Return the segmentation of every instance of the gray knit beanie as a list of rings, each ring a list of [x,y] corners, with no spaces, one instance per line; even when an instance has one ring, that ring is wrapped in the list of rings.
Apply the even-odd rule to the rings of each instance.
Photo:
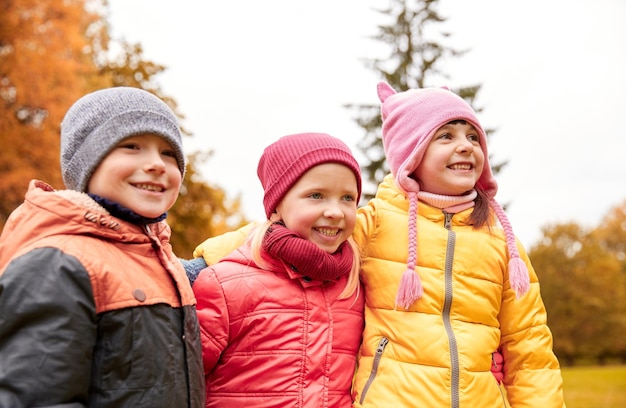
[[[133,135],[149,133],[161,136],[170,143],[175,153],[179,169],[183,177],[185,172],[185,159],[182,150],[182,138],[175,114],[162,100],[147,91],[130,87],[114,87],[93,92],[82,97],[70,107],[61,124],[61,171],[66,188],[83,192],[86,191],[89,179],[100,163],[119,142]]]

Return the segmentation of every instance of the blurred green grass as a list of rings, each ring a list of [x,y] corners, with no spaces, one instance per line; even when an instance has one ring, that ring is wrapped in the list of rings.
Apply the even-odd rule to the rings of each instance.
[[[626,365],[613,365],[609,366],[592,366],[570,367],[561,367],[564,384],[564,395],[567,408],[622,408],[626,407]]]

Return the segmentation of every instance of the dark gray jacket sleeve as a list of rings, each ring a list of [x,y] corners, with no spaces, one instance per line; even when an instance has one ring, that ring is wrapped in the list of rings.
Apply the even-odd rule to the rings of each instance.
[[[96,341],[96,314],[89,274],[78,260],[54,248],[39,248],[12,260],[0,277],[0,407],[25,407],[29,406],[74,408],[86,405],[90,382],[93,347]]]

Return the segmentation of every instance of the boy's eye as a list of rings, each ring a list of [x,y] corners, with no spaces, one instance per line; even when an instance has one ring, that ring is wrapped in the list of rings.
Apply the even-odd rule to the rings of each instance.
[[[132,149],[139,149],[139,147],[137,144],[133,143],[125,142],[127,143],[123,143],[118,146],[119,148]]]
[[[316,199],[321,199],[322,197],[321,193],[312,193],[308,196],[311,198]]]
[[[480,139],[478,135],[468,135],[468,140],[471,140],[469,141],[479,143]]]
[[[175,159],[176,155],[175,152],[172,150],[165,150],[167,151],[163,151],[162,154],[169,157],[174,157]]]
[[[443,133],[438,136],[438,139],[450,139],[451,137],[452,136],[448,133]]]

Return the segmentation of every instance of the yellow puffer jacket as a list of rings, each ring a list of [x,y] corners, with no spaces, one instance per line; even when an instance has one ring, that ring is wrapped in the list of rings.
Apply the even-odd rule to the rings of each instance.
[[[507,406],[500,388],[490,372],[492,353],[501,346],[504,357],[504,383],[508,401],[512,407],[563,407],[562,379],[558,362],[552,350],[552,335],[546,324],[546,312],[540,294],[537,277],[523,248],[518,242],[519,251],[529,270],[531,283],[529,292],[518,300],[508,281],[508,256],[503,233],[499,227],[475,229],[468,225],[471,209],[450,217],[448,230],[444,212],[420,202],[418,210],[418,270],[424,289],[424,295],[407,310],[393,310],[396,292],[408,258],[408,201],[395,186],[392,178],[388,176],[380,186],[375,199],[360,209],[353,237],[361,248],[363,258],[362,275],[366,298],[365,317],[366,325],[353,396],[355,407],[479,407],[483,408]]]

